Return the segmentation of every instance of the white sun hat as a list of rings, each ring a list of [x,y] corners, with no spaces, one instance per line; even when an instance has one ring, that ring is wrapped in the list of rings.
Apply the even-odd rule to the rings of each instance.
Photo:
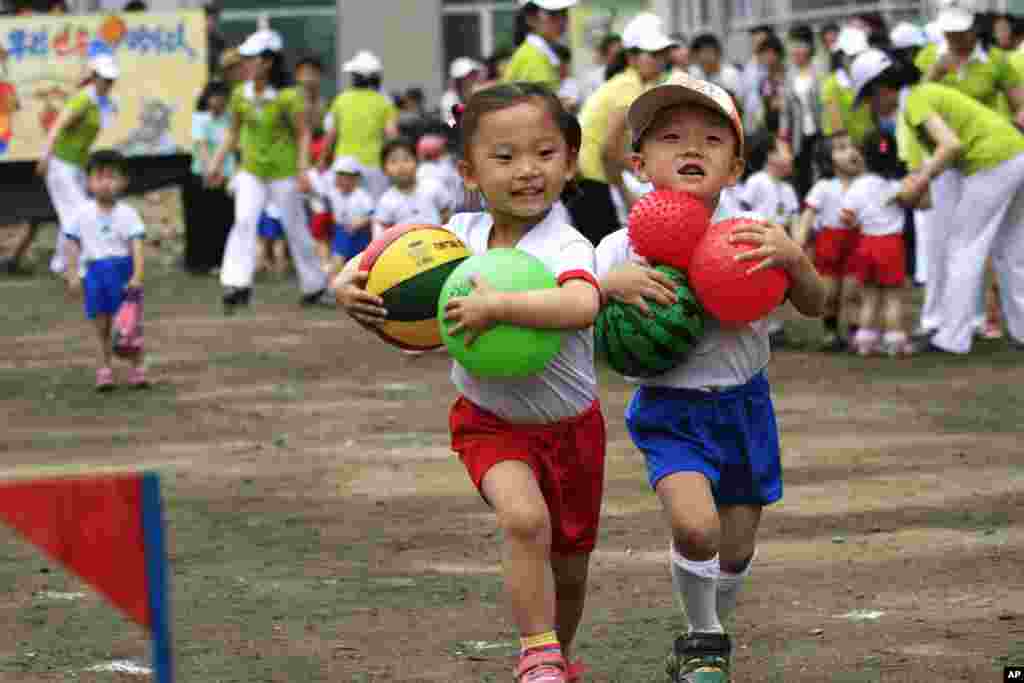
[[[841,30],[838,36],[833,49],[834,52],[840,52],[850,57],[854,57],[863,52],[867,51],[870,47],[867,33],[863,30],[854,26],[845,26]]]
[[[855,106],[859,106],[867,86],[893,64],[892,60],[884,51],[877,49],[871,49],[862,53],[855,58],[849,70],[855,96]]]
[[[969,2],[962,0],[940,0],[938,15],[936,19],[936,24],[942,33],[957,33],[970,30],[974,23],[975,17],[974,10],[975,6],[973,2]]]
[[[633,18],[625,27],[622,34],[622,44],[624,49],[638,49],[645,52],[658,52],[672,46],[677,45],[676,41],[669,37],[666,32],[662,20],[656,15],[652,13],[642,13]]]
[[[119,67],[113,57],[109,55],[98,55],[90,60],[88,64],[90,70],[98,76],[107,80],[115,80],[119,77],[120,73]]]
[[[342,156],[335,160],[332,166],[332,171],[335,173],[339,173],[353,175],[357,175],[362,173],[362,168],[359,162],[354,157],[348,156]]]
[[[364,76],[369,76],[377,74],[382,71],[382,64],[379,58],[369,51],[364,50],[359,52],[350,60],[343,65],[343,71],[347,73],[352,73]]]
[[[260,55],[266,52],[280,52],[283,48],[283,41],[279,33],[268,29],[264,29],[251,34],[238,49],[240,55],[246,57],[252,57]]]
[[[452,61],[449,71],[450,78],[455,79],[462,79],[474,72],[483,70],[483,65],[472,58],[466,57],[460,57]]]
[[[547,11],[560,11],[571,7],[577,4],[578,0],[518,0],[518,5],[521,7],[531,3]]]
[[[924,47],[929,41],[928,36],[923,29],[915,24],[908,22],[901,22],[894,27],[891,32],[890,37],[892,45],[895,49],[902,49],[914,47]]]

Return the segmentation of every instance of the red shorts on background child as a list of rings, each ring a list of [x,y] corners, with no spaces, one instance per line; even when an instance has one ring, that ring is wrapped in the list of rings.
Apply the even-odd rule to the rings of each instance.
[[[814,264],[819,274],[827,277],[840,278],[850,274],[851,259],[856,250],[861,234],[856,230],[845,228],[824,227],[815,235],[814,248]]]
[[[861,283],[881,287],[898,287],[903,285],[906,276],[904,239],[902,233],[883,235],[862,235],[857,242],[857,246],[850,263],[850,273],[856,276]]]

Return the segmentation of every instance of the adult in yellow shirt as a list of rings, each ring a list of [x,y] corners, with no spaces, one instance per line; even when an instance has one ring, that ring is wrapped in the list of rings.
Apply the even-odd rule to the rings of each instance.
[[[661,20],[654,14],[637,15],[625,28],[622,35],[623,49],[608,70],[613,75],[588,98],[580,114],[582,141],[579,160],[579,196],[570,202],[569,208],[575,227],[596,245],[605,237],[621,227],[612,194],[613,188],[619,192],[628,208],[634,200],[623,179],[623,172],[628,168],[630,156],[626,115],[629,107],[637,97],[661,81],[664,77],[669,51],[676,43],[665,33]]]
[[[858,103],[868,100],[879,117],[895,115],[927,153],[927,161],[904,181],[903,191],[909,198],[922,198],[932,180],[949,167],[957,167],[963,176],[961,195],[947,225],[948,254],[945,285],[941,294],[943,315],[937,330],[928,342],[927,349],[963,354],[971,350],[978,302],[983,290],[986,259],[991,251],[1009,332],[1021,346],[1024,342],[1024,229],[1024,136],[1010,121],[962,92],[944,85],[921,81],[920,71],[912,65],[893,60],[881,50],[871,50],[858,56],[851,69]]]
[[[824,80],[821,88],[822,116],[821,126],[823,134],[827,137],[841,131],[846,131],[853,142],[859,146],[876,127],[870,110],[866,108],[857,109],[853,107],[854,98],[852,81],[848,72],[848,66],[857,55],[869,49],[867,32],[853,26],[847,26],[840,31],[834,47],[833,56],[834,71]]]
[[[579,0],[518,0],[519,10],[516,21],[515,43],[517,47],[502,75],[503,82],[514,82],[521,81],[542,83],[554,92],[558,92],[562,80],[560,74],[561,60],[552,46],[560,41],[567,31],[569,22],[568,11]]]
[[[388,188],[391,183],[382,170],[381,151],[385,141],[398,136],[398,109],[388,97],[380,93],[382,64],[375,55],[367,51],[361,51],[343,65],[343,71],[352,75],[352,85],[336,97],[325,118],[324,127],[326,132],[321,170],[326,171],[333,158],[355,157],[362,165],[362,176],[367,190],[376,201]]]

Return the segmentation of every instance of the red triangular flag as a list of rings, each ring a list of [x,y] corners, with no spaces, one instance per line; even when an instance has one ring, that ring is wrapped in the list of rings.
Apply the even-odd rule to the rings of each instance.
[[[149,628],[150,623],[147,599],[146,568],[141,507],[141,475],[130,474],[83,478],[63,478],[0,483],[0,517],[27,539],[99,591],[140,625]]]

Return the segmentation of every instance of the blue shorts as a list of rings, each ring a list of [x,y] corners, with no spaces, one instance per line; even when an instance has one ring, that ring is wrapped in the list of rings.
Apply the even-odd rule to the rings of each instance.
[[[765,505],[778,501],[782,496],[780,451],[777,426],[768,382],[763,371],[743,385],[715,392],[659,387],[641,387],[634,395],[627,409],[626,422],[633,441],[645,456],[650,484],[653,489],[663,477],[680,472],[700,472],[709,480],[716,503],[720,505]]]
[[[115,315],[123,300],[125,289],[133,274],[133,257],[112,257],[89,262],[83,281],[85,314],[87,318],[92,319],[101,314]]]
[[[342,226],[336,225],[334,231],[334,236],[331,251],[332,255],[340,256],[347,260],[357,255],[365,250],[371,242],[371,232],[369,227],[358,231],[353,234],[348,233]]]
[[[260,216],[258,224],[258,233],[259,237],[269,240],[278,240],[283,239],[285,235],[281,221],[271,217],[264,211]]]

